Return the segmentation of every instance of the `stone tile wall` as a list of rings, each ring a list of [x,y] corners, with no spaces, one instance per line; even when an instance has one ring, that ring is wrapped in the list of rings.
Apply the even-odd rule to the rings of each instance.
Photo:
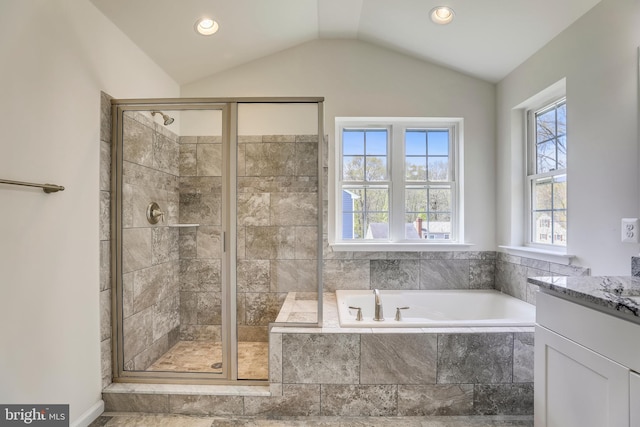
[[[184,136],[179,138],[180,145],[179,178],[179,224],[199,224],[199,227],[181,227],[179,233],[179,253],[180,263],[178,276],[180,295],[180,340],[201,340],[220,341],[222,332],[222,164],[222,141],[220,136]]]
[[[485,415],[520,415],[533,413],[533,332],[508,331],[503,332],[470,333],[466,332],[428,333],[299,333],[272,333],[272,349],[282,354],[281,368],[272,367],[270,382],[275,393],[281,386],[282,396],[273,399],[279,400],[278,409],[270,408],[270,414],[297,415],[295,407],[305,407],[308,415],[365,416]]]
[[[318,135],[259,135],[255,136],[239,136],[238,141],[237,223],[238,227],[237,244],[237,279],[238,335],[240,341],[268,341],[268,325],[275,320],[288,291],[317,292],[318,180],[317,166],[318,150]]]
[[[468,251],[446,252],[333,252],[327,243],[325,234],[323,270],[324,291],[332,291],[339,289],[398,289],[407,290],[430,289],[495,289],[535,305],[535,293],[538,287],[527,283],[527,277],[544,276],[590,276],[590,269],[586,267],[567,265],[507,254],[502,252],[485,251],[477,252]]]
[[[429,289],[433,290],[452,289],[493,289],[494,285],[496,253],[492,251],[472,252],[467,251],[455,252],[334,252],[325,244],[323,267],[324,291],[333,291],[337,289],[393,289],[410,290]]]
[[[529,415],[533,413],[533,332],[503,329],[499,332],[468,333],[461,330],[444,333],[433,332],[357,333],[323,332],[319,328],[312,332],[271,332],[271,365],[270,369],[271,395],[218,395],[159,392],[155,394],[141,392],[124,394],[107,392],[103,394],[107,411],[152,412],[198,415],[291,416],[416,416],[441,415]]]
[[[590,275],[590,269],[585,267],[560,264],[507,254],[502,252],[498,252],[496,258],[495,288],[505,293],[535,305],[535,297],[538,286],[527,283],[527,277],[546,276],[586,276]]]
[[[102,384],[103,388],[109,385],[112,381],[112,357],[111,294],[110,220],[111,180],[111,128],[112,124],[111,103],[112,97],[101,91],[100,106],[100,175],[99,179],[100,197],[99,236],[100,252],[100,276],[99,280],[100,294],[100,324],[101,368]]]
[[[122,230],[124,370],[144,370],[177,342],[180,322],[179,310],[180,298],[178,281],[179,267],[179,230],[166,225],[178,222],[179,189],[178,136],[163,126],[155,123],[148,114],[136,112],[125,112],[123,129]],[[165,216],[164,221],[152,225],[147,221],[146,213],[149,202],[157,202]]]
[[[631,275],[635,277],[640,277],[640,257],[635,256],[631,256]]]

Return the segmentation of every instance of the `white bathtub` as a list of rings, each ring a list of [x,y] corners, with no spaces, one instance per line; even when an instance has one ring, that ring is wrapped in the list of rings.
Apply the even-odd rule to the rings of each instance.
[[[384,321],[374,321],[374,294],[372,290],[336,290],[336,295],[340,326],[353,328],[424,327],[505,326],[532,327],[535,323],[535,306],[518,299],[493,290],[381,290],[380,294],[382,302]],[[401,321],[395,321],[396,307],[410,307],[401,311]],[[363,319],[360,321],[356,320],[357,310],[348,308],[361,306]]]

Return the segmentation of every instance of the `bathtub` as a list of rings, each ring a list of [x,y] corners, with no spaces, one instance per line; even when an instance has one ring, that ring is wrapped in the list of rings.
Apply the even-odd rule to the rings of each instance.
[[[384,317],[384,321],[374,321],[374,294],[372,290],[335,290],[340,326],[352,328],[391,328],[489,326],[520,327],[532,327],[535,323],[535,306],[494,290],[380,290]],[[348,307],[361,307],[363,320],[356,320],[357,310]],[[395,320],[397,307],[410,307],[401,311],[401,320]]]

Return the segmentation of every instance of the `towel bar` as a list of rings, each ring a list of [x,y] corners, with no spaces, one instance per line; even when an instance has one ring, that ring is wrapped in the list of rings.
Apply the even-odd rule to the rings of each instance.
[[[52,184],[40,184],[25,182],[15,181],[0,179],[0,184],[6,184],[24,186],[35,187],[42,188],[45,193],[52,193],[64,190],[65,187]]]

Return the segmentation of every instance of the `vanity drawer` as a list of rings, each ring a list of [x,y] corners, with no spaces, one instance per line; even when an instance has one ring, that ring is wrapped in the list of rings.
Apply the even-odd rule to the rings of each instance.
[[[569,301],[540,291],[537,296],[536,322],[540,325],[559,334],[627,367],[636,372],[640,372],[640,325]]]

